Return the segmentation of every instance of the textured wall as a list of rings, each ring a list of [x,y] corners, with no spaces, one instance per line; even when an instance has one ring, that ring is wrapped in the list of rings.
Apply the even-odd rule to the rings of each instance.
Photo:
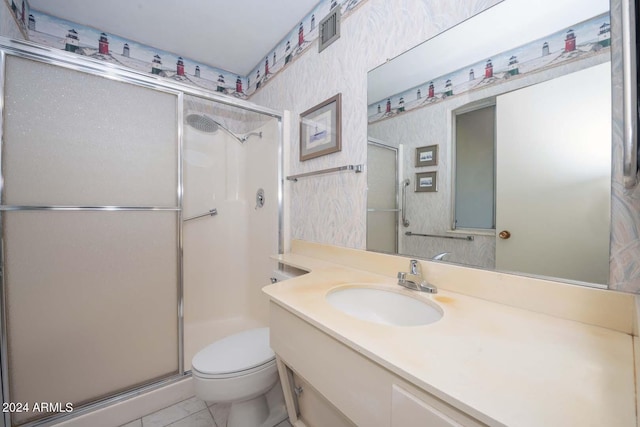
[[[292,133],[290,174],[296,174],[349,164],[366,164],[367,122],[367,71],[422,41],[498,2],[497,0],[469,0],[452,2],[447,0],[420,1],[412,0],[367,0],[343,18],[340,39],[319,54],[313,47],[252,96],[251,101],[277,109],[292,110],[294,119]],[[292,238],[364,249],[366,241],[366,175],[343,172],[327,175],[300,179],[297,183],[286,182],[286,190],[291,196],[290,222]],[[302,162],[299,161],[299,128],[295,119],[300,113],[339,92],[343,93],[342,124],[343,147],[341,152]]]

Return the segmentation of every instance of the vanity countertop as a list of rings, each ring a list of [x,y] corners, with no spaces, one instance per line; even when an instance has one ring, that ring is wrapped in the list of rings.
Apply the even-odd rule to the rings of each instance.
[[[438,293],[432,295],[404,289],[397,285],[394,278],[348,267],[312,257],[292,253],[275,257],[279,262],[310,271],[311,273],[265,287],[264,291],[276,303],[344,344],[418,387],[490,425],[545,427],[556,426],[636,426],[636,408],[633,345],[632,335],[602,327],[556,317],[440,289]],[[444,313],[442,319],[429,325],[407,327],[382,325],[356,319],[330,306],[324,298],[331,290],[351,283],[366,283],[370,286],[428,299],[437,304]]]

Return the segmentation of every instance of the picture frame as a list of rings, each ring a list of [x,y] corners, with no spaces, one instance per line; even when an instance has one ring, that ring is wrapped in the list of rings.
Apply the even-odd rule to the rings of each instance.
[[[417,167],[432,166],[436,166],[438,163],[438,144],[434,145],[426,146],[416,148],[415,165]]]
[[[437,192],[437,171],[428,172],[416,173],[415,186],[415,192]]]
[[[341,93],[338,94],[324,101],[300,114],[300,161],[304,161],[337,152],[341,151]]]

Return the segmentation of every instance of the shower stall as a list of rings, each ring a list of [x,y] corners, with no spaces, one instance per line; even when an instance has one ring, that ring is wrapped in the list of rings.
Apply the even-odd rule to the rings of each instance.
[[[40,425],[73,417],[179,381],[189,375],[191,355],[214,339],[267,321],[267,304],[259,289],[267,283],[275,264],[268,256],[281,251],[282,148],[281,113],[99,61],[3,38],[0,42],[0,107],[2,111],[0,184],[1,252],[1,365],[3,403],[14,405],[4,415],[4,425]]]

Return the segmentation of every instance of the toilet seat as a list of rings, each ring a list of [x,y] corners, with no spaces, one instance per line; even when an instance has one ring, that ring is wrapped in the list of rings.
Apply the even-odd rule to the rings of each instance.
[[[275,363],[275,354],[269,345],[269,327],[252,329],[228,336],[211,344],[197,353],[192,360],[192,372],[199,377],[213,379],[234,377],[251,374],[262,370],[271,368]]]
[[[275,367],[276,363],[274,359],[262,365],[245,370],[236,372],[215,374],[210,374],[204,373],[196,369],[192,365],[192,375],[196,376],[203,379],[217,379],[234,378],[257,373],[261,371],[270,369]]]

